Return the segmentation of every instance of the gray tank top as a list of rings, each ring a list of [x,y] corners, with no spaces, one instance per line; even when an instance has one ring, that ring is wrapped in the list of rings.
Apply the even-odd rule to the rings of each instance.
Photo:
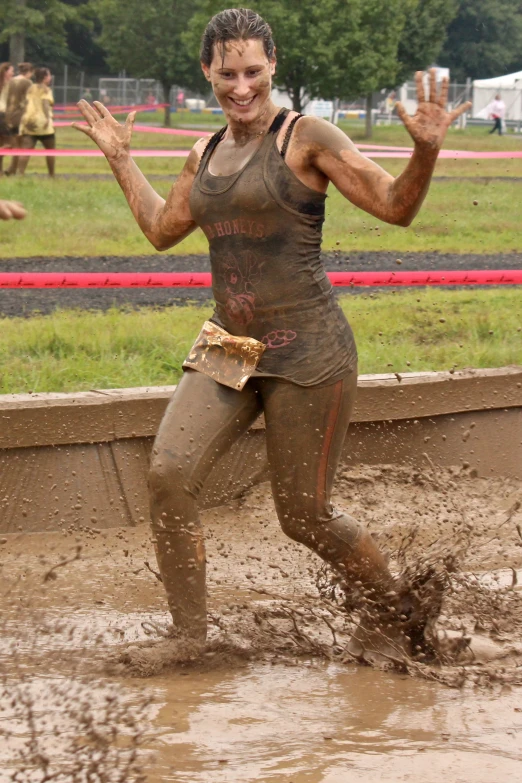
[[[356,369],[357,354],[352,331],[339,305],[320,258],[326,196],[308,187],[297,178],[286,164],[276,145],[277,136],[289,112],[283,109],[276,117],[259,148],[241,170],[231,175],[215,176],[208,172],[211,154],[225,133],[226,127],[213,136],[205,149],[190,195],[191,215],[209,240],[213,293],[216,305],[212,320],[231,334],[252,337],[267,346],[253,377],[276,377],[304,386],[330,384]]]

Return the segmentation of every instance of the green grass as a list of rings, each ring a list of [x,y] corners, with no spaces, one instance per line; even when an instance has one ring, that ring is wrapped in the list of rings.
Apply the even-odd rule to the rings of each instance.
[[[435,174],[453,179],[433,182],[418,219],[407,229],[386,225],[355,209],[332,188],[329,193],[324,238],[324,249],[404,252],[408,250],[419,251],[494,253],[520,251],[519,224],[520,183],[489,181],[492,176],[522,177],[522,159],[511,160],[439,161]],[[29,210],[28,219],[22,223],[0,223],[0,257],[22,257],[44,255],[130,255],[155,253],[136,225],[104,158],[64,158],[57,161],[57,172],[69,174],[69,178],[50,181],[44,177],[6,178],[2,179],[2,197],[21,200]],[[469,128],[466,132],[450,129],[445,146],[468,149],[522,149],[522,136],[490,137],[483,128]],[[162,175],[162,180],[154,180],[154,187],[164,198],[183,165],[183,159],[148,158],[137,160],[145,175]],[[135,133],[134,148],[170,148],[193,145],[194,138]],[[409,145],[408,133],[400,126],[375,127],[374,144]],[[58,128],[58,147],[95,147],[88,138],[71,128]],[[198,231],[171,251],[179,254],[206,253],[209,247],[202,233]],[[186,126],[208,123],[220,126],[223,118],[185,113],[173,115],[173,122]],[[382,159],[379,163],[396,177],[404,168],[407,161]],[[340,123],[357,140],[361,140],[361,124]],[[30,161],[29,172],[42,173],[46,171],[44,158]],[[104,180],[75,179],[73,174],[104,174],[112,179]],[[159,118],[145,115],[147,122]],[[470,183],[461,177],[477,179]]]
[[[107,312],[64,311],[29,319],[15,318],[2,319],[0,333],[0,393],[77,391],[98,388],[113,388],[176,383],[180,376],[182,363],[203,321],[211,312],[211,306],[132,311],[111,310]],[[342,305],[354,329],[359,349],[361,373],[399,372],[427,370],[447,370],[453,367],[494,367],[522,363],[522,299],[517,289],[447,291],[432,289],[374,295],[343,296]]]
[[[492,124],[487,126],[468,126],[464,131],[453,127],[448,130],[444,145],[445,149],[461,149],[498,151],[503,150],[522,150],[522,134],[508,133],[501,136],[488,134]],[[412,146],[411,138],[403,125],[399,124],[396,125],[383,125],[374,127],[370,143],[398,146]],[[346,120],[340,120],[339,125],[355,142],[368,143],[364,135],[364,126],[362,122]]]
[[[384,224],[350,205],[335,189],[331,188],[327,202],[327,217],[324,233],[324,250],[339,249],[347,252],[359,250],[374,251],[387,250],[399,253],[407,251],[434,251],[460,253],[494,253],[520,250],[520,182],[475,182],[434,182],[417,220],[407,229]],[[152,254],[156,252],[140,232],[117,184],[113,180],[103,181],[74,179],[53,181],[28,177],[3,179],[2,197],[23,201],[29,211],[28,218],[22,222],[0,222],[0,257],[108,255],[127,255]],[[170,252],[182,254],[208,253],[208,243],[199,229]],[[154,182],[155,189],[165,198],[171,183],[168,179]]]

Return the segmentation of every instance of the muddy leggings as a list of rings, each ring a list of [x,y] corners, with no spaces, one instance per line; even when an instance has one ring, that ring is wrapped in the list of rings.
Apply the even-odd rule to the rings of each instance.
[[[360,528],[353,518],[332,508],[330,497],[334,476],[340,457],[356,393],[357,377],[356,371],[342,380],[323,387],[304,387],[271,379],[251,379],[241,392],[223,386],[203,374],[190,370],[185,372],[168,406],[155,440],[149,481],[150,489],[152,526],[158,562],[175,627],[193,637],[205,638],[206,631],[205,545],[198,513],[197,500],[206,479],[213,467],[263,411],[265,416],[267,451],[272,490],[278,517],[283,531],[292,539],[305,545],[335,566],[346,561],[360,536]]]

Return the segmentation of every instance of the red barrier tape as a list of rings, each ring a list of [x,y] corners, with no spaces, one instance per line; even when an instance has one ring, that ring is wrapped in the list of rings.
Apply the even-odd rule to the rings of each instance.
[[[211,287],[211,273],[109,273],[26,273],[13,272],[0,274],[0,288],[115,288],[152,287]],[[467,285],[522,285],[522,270],[468,270],[458,271],[353,272],[329,272],[328,276],[335,287],[367,286],[376,287]]]

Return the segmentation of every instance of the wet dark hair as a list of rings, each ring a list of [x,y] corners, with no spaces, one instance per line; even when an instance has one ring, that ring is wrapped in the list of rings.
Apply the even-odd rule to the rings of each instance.
[[[35,69],[34,75],[35,81],[37,84],[42,83],[45,78],[50,72],[49,68],[45,67],[39,67]]]
[[[232,40],[244,40],[257,39],[262,41],[266,56],[270,61],[274,56],[275,47],[272,35],[272,31],[270,27],[259,14],[249,9],[241,8],[232,8],[223,11],[215,15],[208,23],[203,34],[200,51],[200,61],[209,68],[213,57],[213,49],[216,44],[222,49],[225,43]]]

